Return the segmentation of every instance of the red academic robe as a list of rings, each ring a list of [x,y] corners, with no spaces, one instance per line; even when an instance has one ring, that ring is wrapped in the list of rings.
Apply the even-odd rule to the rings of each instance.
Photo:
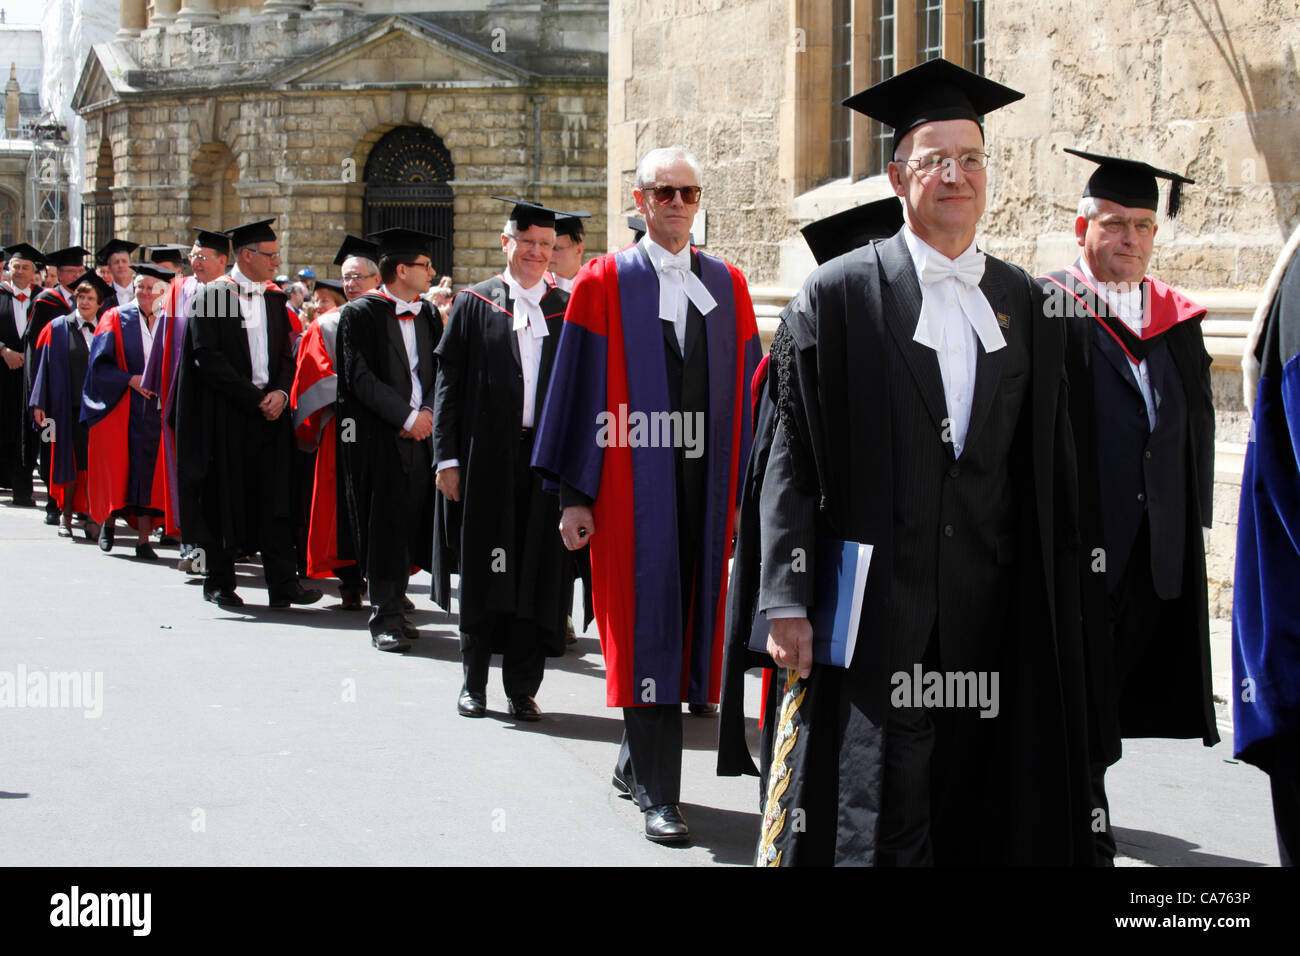
[[[296,372],[290,398],[297,441],[303,450],[316,449],[313,489],[307,541],[307,573],[310,578],[332,577],[339,567],[355,564],[355,560],[339,558],[338,533],[336,445],[337,424],[334,401],[337,394],[337,378],[327,333],[332,339],[337,333],[338,308],[319,315],[299,341]]]

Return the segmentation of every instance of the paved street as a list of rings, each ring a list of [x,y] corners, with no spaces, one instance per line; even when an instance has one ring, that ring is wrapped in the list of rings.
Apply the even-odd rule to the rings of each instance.
[[[757,829],[755,780],[713,776],[714,721],[687,717],[682,809],[695,837],[689,849],[658,848],[642,838],[640,814],[608,786],[622,721],[604,706],[603,670],[594,634],[549,666],[538,700],[547,716],[539,724],[517,724],[507,717],[496,667],[489,688],[489,719],[468,721],[454,713],[461,677],[454,622],[428,602],[427,574],[417,577],[412,592],[423,637],[408,655],[381,654],[370,647],[364,615],[341,612],[332,583],[323,602],[302,610],[269,612],[257,567],[241,567],[240,586],[249,613],[229,613],[202,601],[198,579],[176,573],[174,548],[156,565],[137,563],[125,533],[110,557],[79,536],[72,544],[41,523],[42,511],[0,507],[1,674],[75,672],[102,673],[102,699],[82,697],[77,707],[0,709],[0,861],[7,865],[267,865],[480,864],[675,865],[748,864]],[[1230,733],[1210,751],[1193,741],[1133,741],[1110,777],[1112,807],[1127,865],[1277,865],[1266,779],[1257,769],[1231,762]],[[1216,636],[1219,692],[1227,695],[1226,639]]]

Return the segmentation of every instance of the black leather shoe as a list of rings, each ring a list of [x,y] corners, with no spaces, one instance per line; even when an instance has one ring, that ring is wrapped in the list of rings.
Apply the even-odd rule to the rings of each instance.
[[[467,689],[462,689],[457,704],[457,711],[462,717],[479,718],[486,716],[486,704],[484,698],[471,692]]]
[[[408,597],[404,596],[403,599],[403,606],[404,610],[409,611],[415,610],[415,605]]]
[[[718,706],[715,704],[703,704],[691,703],[689,706],[689,713],[694,716],[705,717],[716,717],[718,714]]]
[[[44,518],[44,525],[57,526],[60,522],[60,513],[47,511]]]
[[[204,599],[209,602],[214,603],[223,608],[242,608],[244,604],[243,600],[238,596],[233,588],[222,588],[212,591],[204,588]]]
[[[18,496],[13,498],[12,503],[14,507],[28,507],[32,508],[36,507],[35,499],[30,496]]]
[[[398,653],[408,651],[412,645],[400,633],[387,632],[377,635],[372,635],[372,645],[382,651]]]
[[[269,603],[270,608],[280,609],[287,608],[293,605],[310,605],[319,600],[323,594],[322,590],[311,588],[304,588],[299,584],[295,583],[294,588],[272,598]]]
[[[543,715],[533,697],[514,697],[508,699],[508,713],[519,721],[532,722],[539,721]]]
[[[612,785],[619,794],[620,798],[629,800],[633,799],[633,784],[631,780],[623,774],[620,767],[616,765],[611,780]]]
[[[147,542],[136,543],[135,550],[136,559],[147,561],[158,561],[158,555],[151,545]]]
[[[408,622],[404,622],[402,626],[402,635],[408,640],[418,640],[421,636],[420,631],[413,625]]]
[[[106,522],[100,528],[98,539],[98,545],[101,551],[108,552],[112,550],[115,539],[115,529],[110,523]]]
[[[652,807],[645,811],[645,835],[650,841],[666,844],[681,843],[689,840],[689,829],[682,817],[679,808],[671,803]]]

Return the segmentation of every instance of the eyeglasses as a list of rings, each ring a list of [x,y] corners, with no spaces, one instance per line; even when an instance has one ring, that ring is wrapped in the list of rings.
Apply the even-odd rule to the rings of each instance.
[[[918,159],[909,159],[904,162],[925,178],[952,164],[967,173],[977,172],[986,168],[989,158],[989,154],[982,152],[969,152],[957,157],[947,157],[935,154]]]
[[[685,186],[678,186],[655,184],[648,184],[642,188],[642,193],[652,195],[657,202],[665,205],[671,203],[676,195],[680,193],[683,203],[689,205],[699,203],[703,189],[697,185]]]
[[[507,235],[510,239],[526,251],[539,250],[543,252],[549,253],[554,250],[554,241],[548,240],[526,239]]]
[[[397,263],[400,265],[404,265],[409,267],[422,269],[427,271],[433,268],[431,261],[422,261],[424,262],[419,262]]]
[[[188,256],[188,261],[192,263],[195,262],[203,262],[214,261],[214,257],[199,253],[195,253]]]
[[[356,282],[373,277],[377,273],[370,273],[368,274],[345,274],[341,277],[343,282]]]
[[[248,251],[264,256],[273,261],[280,261],[280,257],[278,251],[274,252],[266,252],[249,247]]]

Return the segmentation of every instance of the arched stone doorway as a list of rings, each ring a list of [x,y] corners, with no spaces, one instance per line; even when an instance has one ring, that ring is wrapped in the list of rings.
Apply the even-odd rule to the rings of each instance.
[[[81,208],[81,220],[80,245],[93,251],[99,249],[114,236],[115,222],[114,200],[112,193],[115,176],[113,153],[108,137],[104,135],[100,140],[97,156],[94,191],[84,199]]]
[[[453,192],[449,183],[454,177],[454,167],[449,153],[437,135],[427,127],[410,125],[393,128],[375,144],[366,162],[363,179],[365,183],[363,227],[366,234],[394,227],[410,228],[442,237],[442,241],[435,244],[433,262],[437,275],[450,275],[452,270],[453,226]]]
[[[241,223],[240,202],[236,187],[240,172],[237,159],[223,142],[207,142],[195,152],[191,165],[190,216],[193,226],[211,230],[227,230]]]

